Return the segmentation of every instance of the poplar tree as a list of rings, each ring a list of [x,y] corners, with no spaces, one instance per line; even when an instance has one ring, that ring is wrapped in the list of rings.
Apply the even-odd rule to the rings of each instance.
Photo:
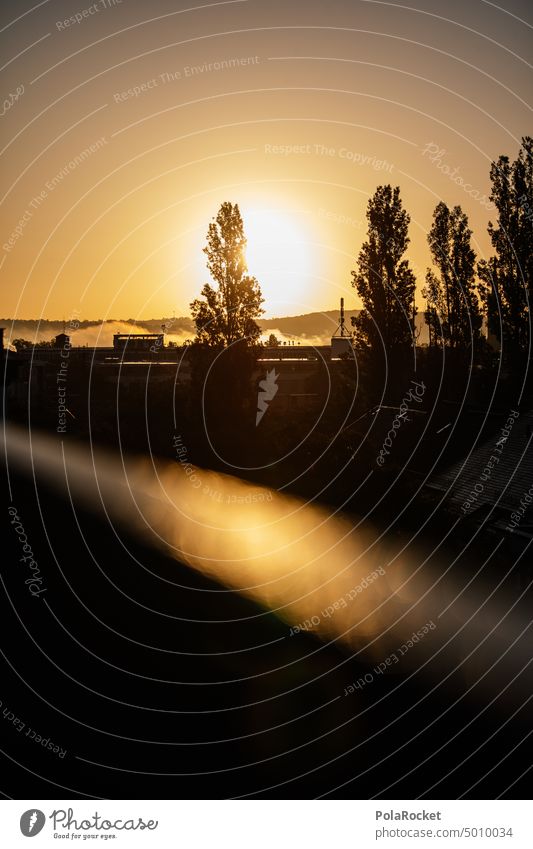
[[[487,313],[489,331],[497,337],[505,355],[512,357],[523,356],[531,344],[531,302],[533,292],[533,138],[524,136],[516,161],[511,162],[508,156],[501,155],[491,166],[490,177],[492,184],[491,199],[497,210],[497,223],[489,222],[488,230],[495,253],[490,259],[481,261],[478,266],[478,273],[483,283],[483,297]]]
[[[432,226],[428,234],[428,242],[434,265],[439,273],[428,269],[426,276],[426,286],[422,293],[427,300],[426,321],[430,330],[430,337],[434,344],[465,350],[479,345],[482,316],[475,283],[476,255],[470,243],[472,232],[468,226],[468,219],[459,205],[450,210],[444,202],[440,202],[434,210]]]
[[[258,281],[253,277],[248,275],[245,255],[246,241],[241,213],[237,204],[223,202],[216,217],[209,225],[207,236],[207,244],[203,251],[207,257],[207,266],[215,285],[206,283],[202,289],[201,299],[195,299],[190,306],[197,333],[196,341],[212,346],[229,346],[240,340],[250,344],[257,340],[261,332],[256,320],[263,312],[262,305],[263,299]]]
[[[416,310],[414,303],[415,276],[404,256],[409,243],[408,228],[410,217],[403,208],[399,189],[386,185],[378,188],[368,203],[366,215],[368,226],[367,238],[359,253],[356,270],[352,271],[352,283],[362,301],[363,309],[352,321],[356,345],[361,351],[376,355],[383,350],[386,359],[405,352],[415,344],[413,335]]]

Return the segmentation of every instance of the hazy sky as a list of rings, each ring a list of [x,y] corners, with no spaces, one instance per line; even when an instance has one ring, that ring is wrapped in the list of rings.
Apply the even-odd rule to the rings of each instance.
[[[351,308],[360,306],[349,276],[365,234],[365,207],[377,184],[398,184],[411,219],[409,252],[421,290],[428,257],[426,234],[437,201],[461,205],[469,217],[478,254],[486,257],[490,161],[503,152],[515,157],[521,136],[532,133],[531,102],[532,17],[525,2],[414,0],[413,5],[371,0],[288,2],[284,0],[238,0],[210,3],[129,0],[4,2],[1,11],[4,87],[2,161],[1,315],[22,318],[67,318],[76,312],[83,318],[145,318],[184,313],[208,277],[202,252],[208,223],[224,199],[240,203],[250,244],[249,263],[265,289],[267,315],[295,314],[336,307],[341,294]]]

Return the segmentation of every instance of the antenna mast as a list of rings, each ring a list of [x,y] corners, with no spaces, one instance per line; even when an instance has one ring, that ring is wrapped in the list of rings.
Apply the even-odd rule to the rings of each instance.
[[[349,338],[351,335],[347,329],[345,322],[344,303],[344,299],[345,298],[341,297],[340,302],[340,322],[334,335],[336,337]]]

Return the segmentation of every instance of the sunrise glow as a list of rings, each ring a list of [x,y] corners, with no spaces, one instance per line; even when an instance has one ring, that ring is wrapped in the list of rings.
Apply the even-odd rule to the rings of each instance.
[[[249,272],[258,279],[265,299],[265,306],[268,312],[273,313],[290,308],[291,311],[298,311],[298,304],[304,302],[312,276],[313,262],[313,247],[310,236],[296,215],[279,209],[254,208],[242,210],[247,238],[246,256]]]

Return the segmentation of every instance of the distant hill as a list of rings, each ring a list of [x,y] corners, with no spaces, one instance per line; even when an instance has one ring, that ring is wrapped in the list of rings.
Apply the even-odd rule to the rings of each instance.
[[[264,333],[269,333],[273,332],[277,335],[298,339],[302,341],[306,340],[318,344],[327,344],[339,325],[339,310],[322,311],[296,316],[281,317],[260,320],[259,323]],[[351,331],[351,317],[359,313],[355,310],[345,310],[346,327]]]
[[[6,346],[10,340],[19,338],[38,342],[51,340],[64,329],[70,335],[74,345],[103,347],[112,346],[114,333],[144,332],[161,333],[163,323],[167,331],[166,340],[181,343],[194,336],[194,324],[189,317],[152,319],[137,322],[131,318],[127,319],[89,320],[79,321],[77,327],[61,320],[24,320],[0,319],[0,326],[6,328],[5,332]]]
[[[80,321],[78,329],[74,331],[69,327],[69,323],[61,320],[24,320],[0,319],[0,326],[5,327],[6,344],[12,339],[22,338],[31,341],[50,341],[66,327],[66,332],[71,334],[73,345],[111,346],[113,333],[140,332],[160,332],[165,324],[166,340],[180,344],[194,337],[195,331],[192,319],[188,317],[167,318],[169,317],[139,321],[130,318],[126,319],[90,320]],[[267,319],[262,319],[258,322],[264,335],[275,334],[281,341],[296,340],[310,344],[328,344],[339,323],[339,310],[322,311],[295,316],[285,316]],[[421,312],[417,318],[417,325],[422,329],[419,342],[427,342],[427,330]],[[358,310],[345,310],[346,326],[351,331],[351,317],[358,315]]]
[[[330,310],[322,312],[315,312],[298,316],[281,317],[261,320],[259,323],[264,333],[268,334],[273,333],[282,340],[295,339],[312,344],[329,344],[331,337],[338,327],[339,321],[339,310]],[[424,319],[423,312],[419,312],[415,324],[420,331],[419,344],[428,343],[428,329]],[[348,331],[352,329],[351,319],[359,314],[360,310],[345,310],[345,321]]]

